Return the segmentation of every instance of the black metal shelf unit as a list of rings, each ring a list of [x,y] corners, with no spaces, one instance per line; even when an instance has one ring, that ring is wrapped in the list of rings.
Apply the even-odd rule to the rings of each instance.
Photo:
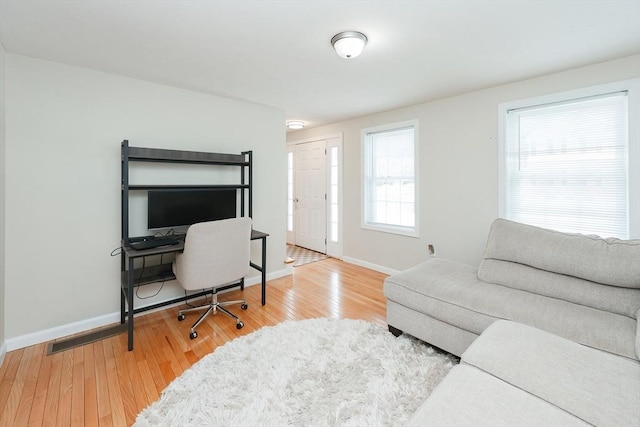
[[[170,190],[209,189],[236,189],[240,196],[240,216],[252,216],[252,151],[246,151],[239,154],[230,154],[133,147],[129,146],[129,140],[123,140],[121,147],[121,236],[122,240],[121,263],[121,324],[127,323],[128,339],[128,349],[133,350],[133,325],[135,314],[208,294],[212,291],[206,290],[135,309],[134,306],[134,288],[156,282],[168,281],[176,278],[171,271],[171,263],[163,262],[162,255],[181,251],[184,247],[184,241],[180,239],[177,245],[136,250],[128,246],[135,237],[129,236],[129,192],[134,191],[146,191],[159,189]],[[180,163],[182,164],[238,167],[240,172],[239,184],[202,185],[196,184],[174,185],[129,184],[130,162]],[[266,243],[267,233],[252,230],[251,240],[260,240],[262,249],[262,265],[250,262],[250,266],[261,273],[262,305],[266,305]],[[135,268],[134,263],[137,259],[160,255],[159,265],[145,265],[141,268]],[[218,290],[228,289],[239,286],[244,289],[244,278],[238,282],[226,285]],[[123,330],[118,325],[117,330]]]
[[[129,228],[129,192],[135,190],[176,189],[236,189],[240,191],[240,216],[245,216],[245,209],[247,216],[252,217],[252,151],[246,151],[239,154],[233,154],[176,150],[139,147],[131,147],[128,140],[123,140],[121,146],[121,210],[122,244],[126,246],[130,243]],[[202,185],[129,185],[129,168],[131,162],[173,163],[240,167],[240,184]]]

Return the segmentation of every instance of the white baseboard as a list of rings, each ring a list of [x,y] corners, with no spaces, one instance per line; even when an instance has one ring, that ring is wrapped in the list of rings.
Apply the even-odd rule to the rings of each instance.
[[[114,323],[119,322],[120,316],[119,311],[114,313],[102,315],[88,319],[67,324],[11,338],[7,340],[7,350],[11,351],[63,337]]]
[[[1,367],[4,361],[5,357],[7,353],[7,344],[5,340],[0,346],[0,367]]]
[[[8,339],[0,347],[0,366],[4,357],[7,352],[53,340],[74,334],[109,325],[120,322],[120,311],[111,313],[43,330]],[[267,273],[267,281],[286,276],[292,274],[291,268],[286,268],[272,273]],[[245,286],[252,286],[260,284],[260,276],[245,279]],[[162,307],[136,315],[140,316],[169,308],[183,303],[179,302],[174,304]],[[143,304],[135,308],[144,308]]]
[[[346,256],[343,256],[342,260],[345,262],[360,266],[366,268],[386,274],[390,275],[394,274],[398,272],[398,270],[393,269],[358,259]]]

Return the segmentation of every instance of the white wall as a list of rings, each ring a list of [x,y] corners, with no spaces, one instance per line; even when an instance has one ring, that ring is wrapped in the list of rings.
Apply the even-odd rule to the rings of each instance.
[[[428,257],[427,244],[434,244],[438,256],[477,266],[481,258],[490,224],[498,215],[498,165],[497,161],[498,103],[632,78],[640,77],[640,55],[620,59],[453,97],[311,129],[288,133],[287,142],[342,132],[344,136],[344,259],[379,267],[383,270],[400,270],[416,264]],[[420,238],[405,237],[362,229],[360,225],[361,211],[361,129],[366,128],[419,118]]]
[[[254,228],[270,233],[268,240],[268,271],[273,274],[285,269],[286,174],[284,112],[271,108],[207,95],[7,53],[6,98],[7,111],[6,268],[5,330],[8,341],[41,331],[105,316],[111,320],[120,307],[119,286],[120,259],[109,254],[120,242],[120,142],[127,138],[132,146],[238,153],[244,150],[254,150]],[[161,295],[172,296],[172,292],[183,292],[174,282],[174,289],[163,289]]]
[[[6,335],[5,331],[6,327],[5,316],[6,311],[4,301],[6,301],[5,294],[5,237],[6,233],[5,220],[5,172],[6,166],[5,109],[5,70],[6,54],[3,46],[0,42],[0,365],[2,364],[6,351]]]

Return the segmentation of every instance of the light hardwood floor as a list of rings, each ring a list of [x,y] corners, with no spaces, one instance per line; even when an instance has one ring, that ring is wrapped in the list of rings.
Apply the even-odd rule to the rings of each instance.
[[[130,426],[140,411],[158,398],[161,392],[171,381],[204,356],[212,352],[217,347],[239,336],[248,334],[262,327],[286,321],[321,317],[362,319],[385,325],[385,302],[382,291],[382,282],[387,275],[332,259],[322,261],[294,268],[294,275],[267,282],[267,306],[260,306],[260,286],[247,287],[244,292],[234,291],[223,295],[220,300],[246,298],[250,308],[243,312],[239,307],[231,309],[245,322],[245,328],[237,330],[233,321],[222,314],[210,316],[198,328],[199,337],[194,340],[188,339],[189,329],[198,314],[189,314],[184,322],[177,322],[178,306],[136,318],[134,351],[127,351],[127,335],[123,334],[52,355],[46,356],[46,344],[40,344],[8,353],[0,370],[0,426],[113,426]]]

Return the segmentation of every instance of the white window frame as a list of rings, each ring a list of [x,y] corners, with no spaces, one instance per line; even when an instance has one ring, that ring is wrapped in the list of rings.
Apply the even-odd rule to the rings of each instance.
[[[294,174],[295,170],[294,159],[294,154],[293,150],[288,148],[286,153],[287,157],[287,232],[291,234],[294,230],[294,197],[295,193],[294,184]]]
[[[376,231],[418,238],[419,236],[419,206],[420,208],[419,195],[419,121],[416,119],[394,123],[362,129],[361,134],[362,171],[361,196],[361,228]],[[375,223],[368,221],[369,214],[368,189],[367,179],[370,166],[370,151],[369,147],[370,141],[368,135],[375,133],[399,130],[405,128],[413,128],[414,132],[414,180],[415,184],[414,189],[414,207],[415,223],[413,227],[399,226],[389,224]]]
[[[339,147],[335,145],[327,147],[327,166],[328,172],[327,177],[328,181],[327,190],[327,238],[328,242],[335,243],[340,242],[339,234],[340,230],[339,217],[339,192],[340,178],[339,173],[340,169],[339,152]]]
[[[334,217],[331,211],[331,199],[330,195],[332,182],[332,173],[330,155],[327,156],[327,229],[327,255],[340,259],[343,257],[343,238],[344,234],[343,207],[343,184],[344,180],[343,175],[343,134],[339,134],[330,136],[326,138],[328,154],[334,149],[337,150],[337,181],[337,213],[337,217]],[[333,227],[337,227],[337,240],[332,239],[331,235]]]
[[[610,93],[626,91],[628,99],[628,135],[629,139],[628,152],[628,220],[628,238],[640,238],[640,124],[637,119],[640,115],[640,78],[628,80],[557,93],[548,95],[503,103],[498,106],[498,136],[499,142],[498,146],[499,168],[498,174],[499,180],[499,216],[507,219],[507,202],[508,192],[506,184],[507,174],[507,154],[506,150],[507,138],[507,112],[511,110],[584,98]]]

